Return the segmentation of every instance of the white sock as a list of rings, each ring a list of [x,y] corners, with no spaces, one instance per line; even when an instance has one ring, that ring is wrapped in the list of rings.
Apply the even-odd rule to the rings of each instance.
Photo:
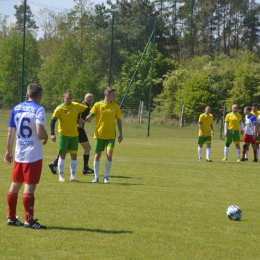
[[[245,159],[248,159],[248,151],[246,151],[245,155]]]
[[[227,158],[228,158],[229,149],[230,148],[225,146],[224,149],[224,157]]]
[[[94,166],[94,170],[95,178],[99,178],[99,173],[100,165],[100,161],[94,161],[93,168]]]
[[[75,175],[77,167],[77,160],[71,160],[70,163],[70,171],[71,177],[75,177]]]
[[[62,178],[63,176],[64,171],[65,159],[63,159],[59,158],[58,163],[58,168],[59,174]]]
[[[104,177],[108,177],[112,164],[112,160],[111,162],[107,161],[106,162],[106,169]]]
[[[198,153],[199,159],[202,158],[202,148],[200,147],[198,147]]]
[[[211,149],[212,148],[206,148],[206,159],[210,159]]]
[[[237,158],[240,158],[240,149],[236,149],[236,152]]]

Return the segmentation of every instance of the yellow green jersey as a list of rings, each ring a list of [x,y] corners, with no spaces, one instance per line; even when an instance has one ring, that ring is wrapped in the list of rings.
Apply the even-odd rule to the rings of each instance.
[[[207,136],[211,136],[211,126],[213,123],[213,116],[212,114],[208,114],[204,113],[200,115],[199,119],[199,123],[201,126],[204,133],[204,136],[207,137]],[[201,130],[199,128],[199,132],[198,135],[201,136],[202,136]]]
[[[257,119],[260,114],[260,111],[258,111],[254,112],[252,109],[250,113],[254,115],[256,118]]]
[[[225,118],[225,123],[227,123],[227,130],[240,130],[240,123],[242,118],[241,114],[237,113],[236,113],[231,112],[227,114]]]
[[[64,136],[73,137],[78,136],[77,124],[78,116],[79,113],[83,112],[88,108],[84,105],[76,102],[72,102],[71,105],[68,106],[64,103],[57,107],[54,112],[52,118],[52,119],[57,120],[58,118],[58,133]]]
[[[116,137],[115,122],[116,119],[120,119],[122,118],[122,114],[119,105],[113,102],[112,102],[108,104],[104,103],[104,101],[99,101],[101,102],[96,102],[93,107],[90,111],[90,115],[96,117],[96,125],[95,129],[94,138],[106,140],[113,139]]]

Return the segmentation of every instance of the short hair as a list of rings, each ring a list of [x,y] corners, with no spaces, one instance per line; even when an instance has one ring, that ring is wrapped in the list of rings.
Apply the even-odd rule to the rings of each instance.
[[[258,107],[258,104],[257,103],[253,103],[252,106],[253,107]]]
[[[36,83],[31,83],[33,84],[29,84],[27,88],[27,97],[31,98],[35,98],[41,96],[43,91],[43,89],[41,85]]]
[[[243,108],[247,110],[247,111],[251,111],[251,107],[250,106],[247,106]]]
[[[116,89],[110,87],[106,87],[108,88],[105,88],[104,93],[104,94],[108,93],[117,91],[116,90]]]
[[[93,97],[93,94],[89,93],[87,93],[84,98],[84,101],[83,102],[87,100],[89,97]]]

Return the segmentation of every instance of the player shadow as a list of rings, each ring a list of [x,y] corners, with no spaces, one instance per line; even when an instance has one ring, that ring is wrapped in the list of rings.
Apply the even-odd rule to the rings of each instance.
[[[133,232],[134,231],[122,230],[118,230],[120,231],[114,230],[108,230],[96,229],[82,228],[62,227],[56,226],[55,226],[48,227],[48,230],[60,230],[73,231],[77,231],[94,232],[106,234],[132,234]]]
[[[113,175],[115,176],[112,175],[108,177],[113,178],[117,178],[130,179],[134,177],[124,176],[117,176]]]

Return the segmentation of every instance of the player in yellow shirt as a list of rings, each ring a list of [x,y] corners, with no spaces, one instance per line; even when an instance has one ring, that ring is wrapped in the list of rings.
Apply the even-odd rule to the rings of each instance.
[[[95,183],[99,182],[99,176],[100,160],[102,152],[106,149],[106,157],[107,155],[106,168],[104,178],[104,183],[110,183],[108,178],[112,163],[112,157],[115,144],[116,135],[115,122],[116,119],[119,132],[118,141],[120,144],[123,139],[122,126],[122,120],[121,122],[122,114],[119,105],[114,102],[115,96],[115,89],[113,88],[107,87],[104,92],[104,100],[96,103],[91,110],[89,115],[86,117],[86,121],[91,121],[96,116],[96,124],[94,136],[95,140],[94,147],[95,154],[94,159],[94,167],[95,177],[92,182]]]
[[[226,144],[224,148],[224,157],[223,161],[227,161],[229,150],[229,146],[233,141],[236,147],[236,151],[237,161],[240,161],[240,134],[243,134],[243,127],[242,118],[241,114],[238,113],[238,107],[235,103],[232,106],[232,112],[228,113],[225,118],[224,128],[225,144]]]
[[[59,179],[60,183],[65,181],[64,176],[64,171],[65,159],[67,152],[71,154],[70,171],[70,181],[74,182],[78,182],[75,176],[77,165],[78,138],[78,130],[77,128],[78,114],[86,110],[86,106],[72,101],[73,96],[71,92],[65,92],[63,97],[64,103],[58,106],[55,110],[52,117],[51,124],[51,138],[53,142],[56,142],[55,130],[55,124],[58,119],[58,149],[59,159],[58,163]]]
[[[198,149],[199,161],[202,161],[202,151],[203,145],[206,141],[207,146],[206,151],[206,162],[212,162],[211,158],[210,160],[211,148],[211,136],[215,135],[214,134],[213,123],[213,116],[214,115],[210,114],[211,109],[210,106],[206,106],[205,109],[205,113],[201,114],[199,118],[199,122],[198,125],[199,129],[198,136]]]

